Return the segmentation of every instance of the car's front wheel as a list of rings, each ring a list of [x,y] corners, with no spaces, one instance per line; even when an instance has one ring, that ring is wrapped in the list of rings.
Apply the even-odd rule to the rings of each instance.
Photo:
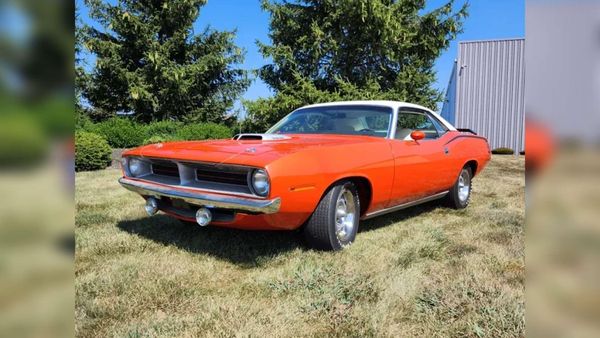
[[[360,213],[360,202],[356,186],[351,181],[344,181],[336,184],[331,188],[321,200],[319,204],[305,226],[304,230],[304,234],[308,244],[317,249],[324,250],[340,250],[350,245],[354,240],[356,236],[358,228]]]

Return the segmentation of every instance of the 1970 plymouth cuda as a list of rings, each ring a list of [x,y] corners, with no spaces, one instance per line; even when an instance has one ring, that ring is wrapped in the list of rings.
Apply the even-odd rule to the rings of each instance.
[[[490,150],[486,139],[472,132],[458,130],[434,112],[414,104],[390,101],[354,101],[311,105],[295,110],[263,134],[240,134],[228,140],[175,142],[153,144],[126,151],[122,157],[123,177],[118,180],[122,186],[139,194],[146,200],[145,210],[150,216],[160,210],[185,222],[194,222],[202,226],[213,225],[256,230],[302,230],[309,244],[319,249],[338,250],[350,245],[356,237],[359,221],[425,202],[443,198],[452,208],[465,208],[469,202],[472,178],[481,171],[490,159]]]

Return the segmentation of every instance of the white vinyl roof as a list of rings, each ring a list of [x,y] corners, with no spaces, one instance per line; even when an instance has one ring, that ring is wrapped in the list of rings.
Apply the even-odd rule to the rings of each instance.
[[[405,102],[385,100],[360,100],[356,101],[342,101],[323,103],[308,105],[298,109],[304,108],[325,107],[331,106],[342,105],[360,105],[381,106],[388,107],[392,108],[395,112],[401,107],[405,107],[421,109],[426,111],[430,113],[446,126],[449,130],[456,130],[456,128],[438,114],[423,106],[415,104]]]

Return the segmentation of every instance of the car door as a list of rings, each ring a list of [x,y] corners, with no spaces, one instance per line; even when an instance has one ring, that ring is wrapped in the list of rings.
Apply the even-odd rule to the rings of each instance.
[[[424,110],[415,108],[401,107],[398,112],[395,134],[390,143],[395,166],[393,187],[389,207],[420,199],[440,192],[446,188],[444,177],[448,174],[446,169],[447,155],[445,145],[446,140],[445,136],[447,129],[429,113]],[[411,132],[417,130],[422,131],[426,137],[418,141],[413,140],[410,136]]]

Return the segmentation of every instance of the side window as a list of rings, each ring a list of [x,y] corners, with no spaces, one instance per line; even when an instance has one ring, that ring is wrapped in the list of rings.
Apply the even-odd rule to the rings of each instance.
[[[437,119],[434,117],[430,115],[429,116],[429,117],[432,121],[438,132],[438,136],[439,134],[440,136],[447,132],[449,129]]]
[[[404,111],[400,110],[398,115],[395,139],[403,140],[407,138],[413,131],[418,130],[424,132],[426,136],[426,139],[434,139],[439,136],[438,131],[431,118],[425,114],[412,111]]]

